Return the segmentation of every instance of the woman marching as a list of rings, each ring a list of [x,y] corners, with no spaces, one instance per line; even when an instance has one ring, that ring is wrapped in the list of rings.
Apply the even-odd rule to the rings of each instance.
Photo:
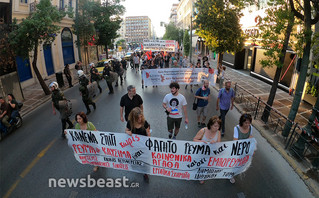
[[[251,126],[252,118],[250,114],[242,114],[239,120],[239,125],[238,125],[234,127],[234,131],[233,140],[240,140],[244,139],[253,138],[252,133],[252,128]],[[233,176],[230,180],[230,181],[233,185],[235,182],[235,180]]]
[[[214,116],[210,118],[207,124],[207,127],[205,127],[199,130],[195,137],[194,136],[193,141],[197,142],[201,142],[213,144],[221,141],[221,134],[219,130],[219,129],[221,125],[221,121],[218,116]],[[202,180],[201,179],[200,184],[204,184],[204,180]]]
[[[130,113],[128,117],[128,121],[127,123],[125,132],[129,135],[132,136],[132,134],[134,134],[146,136],[151,136],[150,131],[150,127],[149,123],[145,120],[143,113],[143,112],[139,107],[135,107]],[[145,183],[146,182],[149,183],[149,178],[147,174],[145,174],[143,175]]]

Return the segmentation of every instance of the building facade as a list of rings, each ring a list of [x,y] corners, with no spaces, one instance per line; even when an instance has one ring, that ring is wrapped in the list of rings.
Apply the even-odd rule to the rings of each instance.
[[[169,18],[169,22],[175,24],[176,26],[177,22],[177,7],[180,5],[178,4],[173,4],[171,10],[170,16]]]
[[[76,39],[76,35],[73,34],[71,30],[73,23],[73,19],[65,16],[59,24],[60,28],[59,32],[56,36],[54,42],[48,45],[41,45],[38,49],[38,53],[37,66],[42,77],[45,78],[59,72],[63,71],[65,64],[69,64],[72,69],[78,59],[79,61],[77,48],[75,43]],[[32,56],[28,60],[24,60],[20,57],[16,57],[17,68],[21,85],[23,87],[36,83],[37,79],[35,74],[30,64],[32,61]],[[33,0],[16,0],[12,2],[12,17],[17,19],[18,23],[22,21],[22,19],[27,17],[35,11],[36,7],[37,1]],[[52,5],[56,6],[60,9],[66,9],[66,7],[72,7],[75,11],[75,6],[76,0],[51,0]]]
[[[194,0],[181,0],[177,7],[177,11],[176,9],[177,15],[177,24],[176,22],[177,27],[181,28],[182,29],[188,29],[190,28],[191,20],[193,9],[193,3],[196,1]]]
[[[137,43],[141,44],[142,43],[144,39],[150,39],[152,36],[152,28],[151,19],[147,16],[130,16],[125,18],[125,37],[126,43]]]

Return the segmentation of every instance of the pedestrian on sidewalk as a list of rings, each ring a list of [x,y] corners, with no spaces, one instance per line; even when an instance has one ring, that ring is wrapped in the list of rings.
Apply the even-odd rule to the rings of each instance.
[[[86,116],[87,114],[88,116],[91,112],[89,105],[92,105],[95,111],[96,107],[96,106],[95,102],[93,102],[91,97],[90,97],[88,88],[87,87],[89,83],[89,81],[84,74],[85,73],[81,70],[78,71],[79,77],[79,81],[80,87],[79,85],[79,90],[81,94],[83,103],[84,103],[87,110]]]
[[[66,64],[64,69],[64,73],[68,81],[69,87],[69,88],[73,87],[72,82],[72,78],[71,73],[69,68],[69,64]]]
[[[56,109],[58,110],[60,114],[60,118],[62,123],[62,138],[65,138],[64,130],[66,129],[66,123],[68,123],[68,129],[73,128],[74,124],[70,121],[69,116],[70,116],[67,112],[65,108],[60,107],[60,106],[59,102],[65,100],[66,102],[66,98],[64,97],[64,93],[59,89],[58,84],[57,82],[52,82],[49,86],[52,92],[52,107],[53,115],[57,115],[56,114],[55,108]]]
[[[221,72],[219,76],[219,89],[223,88],[223,84],[225,76],[225,72],[226,68],[227,67],[223,66]]]
[[[185,98],[182,94],[179,93],[180,85],[176,82],[172,82],[169,86],[172,92],[168,94],[164,97],[163,102],[163,106],[166,111],[167,115],[167,124],[169,136],[169,139],[173,137],[173,139],[176,139],[176,137],[179,131],[183,115],[182,113],[182,109],[183,109],[185,118],[185,123],[188,124],[187,106],[187,102]],[[173,130],[175,128],[174,134],[172,137]]]
[[[142,109],[138,107],[134,107],[129,114],[127,123],[125,131],[129,136],[132,136],[132,134],[143,135],[141,136],[146,136],[150,137],[151,135],[150,131],[150,127],[149,123],[145,120]],[[143,175],[145,183],[146,182],[149,183],[149,176],[146,174]]]
[[[16,117],[18,116],[19,112],[18,102],[16,100],[13,94],[9,94],[7,95],[8,99],[9,108],[11,109],[11,113],[10,117],[12,118],[14,123],[18,122],[17,121]]]
[[[233,104],[235,96],[234,90],[231,87],[231,81],[226,81],[225,84],[225,88],[220,89],[219,92],[216,104],[216,110],[217,112],[220,108],[220,117],[222,121],[222,127],[221,125],[222,131],[222,137],[224,136],[225,132],[225,117],[230,108],[230,110],[232,110],[234,105]]]
[[[251,126],[252,120],[252,116],[249,114],[242,114],[239,120],[239,125],[238,125],[234,127],[234,131],[233,140],[240,140],[244,139],[253,138],[252,128]],[[235,180],[233,176],[230,180],[230,181],[233,185],[235,182]]]
[[[127,66],[127,62],[124,58],[124,56],[121,61],[122,66],[124,70],[123,76],[125,80],[126,78],[126,74]]]
[[[196,135],[193,139],[194,142],[203,142],[207,144],[213,144],[219,142],[221,142],[221,134],[219,130],[219,129],[221,125],[221,120],[217,117],[219,116],[214,116],[210,118],[207,124],[207,127],[205,127],[199,130]],[[201,179],[200,184],[204,184],[204,180],[202,180]]]
[[[75,115],[75,119],[77,122],[75,126],[75,129],[80,130],[97,131],[95,126],[94,126],[92,122],[88,121],[87,115],[83,112],[80,112]],[[93,171],[96,172],[99,168],[98,166],[94,166]]]
[[[209,82],[208,80],[204,80],[203,82],[203,86],[198,89],[195,94],[195,98],[197,98],[197,111],[196,109],[197,115],[197,119],[198,127],[205,127],[205,123],[207,115],[208,109],[209,108],[207,108],[210,97],[210,93]],[[201,117],[202,114],[202,120],[200,119]]]
[[[141,96],[136,93],[136,89],[134,85],[129,85],[127,88],[128,93],[124,95],[121,97],[120,106],[120,118],[123,123],[125,117],[125,121],[129,120],[128,119],[129,114],[135,107],[139,107],[143,112],[143,101],[141,97]],[[124,117],[123,116],[123,111],[124,109],[125,113]]]

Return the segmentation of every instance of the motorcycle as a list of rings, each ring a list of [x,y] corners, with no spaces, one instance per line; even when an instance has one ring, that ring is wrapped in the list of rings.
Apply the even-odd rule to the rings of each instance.
[[[19,112],[20,112],[21,109],[23,105],[23,103],[18,103],[18,111],[15,117],[15,118],[10,117],[9,122],[10,123],[12,127],[11,131],[8,131],[7,127],[5,127],[1,122],[0,125],[0,140],[5,136],[17,129],[21,127],[23,122],[22,118]]]

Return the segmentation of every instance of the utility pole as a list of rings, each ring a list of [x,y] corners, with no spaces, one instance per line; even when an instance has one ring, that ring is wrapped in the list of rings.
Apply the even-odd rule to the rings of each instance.
[[[79,33],[78,22],[78,12],[79,14],[78,8],[79,0],[76,0],[76,17],[75,15],[76,19],[76,25],[77,39],[77,43],[78,53],[79,59],[82,63],[81,52],[80,46],[81,48],[80,41]]]

